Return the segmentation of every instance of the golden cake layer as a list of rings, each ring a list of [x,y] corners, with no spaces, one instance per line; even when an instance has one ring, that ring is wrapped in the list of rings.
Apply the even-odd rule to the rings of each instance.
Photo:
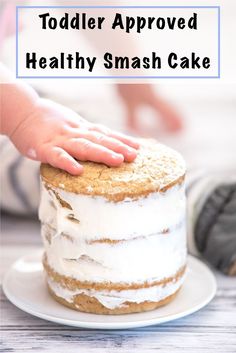
[[[82,294],[77,295],[73,297],[73,302],[70,302],[59,296],[58,297],[49,285],[48,287],[49,292],[55,300],[61,304],[78,311],[83,312],[96,314],[113,315],[136,313],[154,310],[171,302],[177,295],[180,289],[180,288],[174,293],[163,299],[157,302],[146,301],[139,303],[129,302],[125,302],[123,306],[112,309],[110,309],[101,304],[96,298]]]
[[[44,253],[43,261],[43,265],[46,272],[49,277],[55,282],[60,283],[64,287],[70,290],[74,291],[77,289],[92,289],[100,291],[103,290],[115,290],[119,291],[122,290],[135,289],[139,289],[148,288],[156,286],[162,286],[175,281],[179,280],[185,274],[186,266],[181,267],[173,276],[156,281],[148,282],[148,281],[140,283],[124,283],[102,282],[96,282],[82,281],[60,274],[51,268],[48,264],[46,255]]]
[[[180,184],[184,181],[185,171],[185,164],[180,154],[165,146],[152,140],[142,140],[142,141],[137,157],[133,163],[123,163],[119,168],[109,167],[105,165],[91,162],[79,162],[83,165],[84,171],[81,176],[73,176],[64,171],[50,166],[46,164],[41,164],[41,173],[42,179],[46,184],[46,186],[62,189],[69,192],[77,194],[96,196],[102,196],[111,201],[117,202],[129,198],[135,199],[146,196],[153,192],[164,192],[176,184]]]
[[[158,301],[143,301],[139,303],[129,301],[125,301],[121,306],[113,308],[109,308],[105,306],[92,295],[88,295],[84,293],[76,294],[72,296],[72,300],[68,300],[57,294],[48,282],[47,284],[49,292],[58,302],[72,309],[88,313],[103,314],[122,314],[135,313],[153,310],[169,303],[175,298],[181,287],[180,285],[173,293]],[[142,290],[143,288],[156,287],[161,286],[163,289],[167,285],[181,280],[185,272],[185,267],[179,270],[175,276],[159,281],[149,283],[145,282],[140,284],[108,283],[96,283],[82,282],[75,279],[64,276],[57,273],[48,266],[45,256],[43,262],[47,278],[47,282],[50,278],[50,282],[60,286],[61,288],[69,290],[76,293],[77,288],[78,289],[102,291],[117,291],[118,293],[122,293],[122,291],[133,290]]]

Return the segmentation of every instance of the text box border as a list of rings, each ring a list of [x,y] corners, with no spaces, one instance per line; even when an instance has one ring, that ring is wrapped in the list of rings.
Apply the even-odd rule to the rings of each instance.
[[[132,79],[136,80],[137,79],[218,79],[221,77],[220,52],[221,41],[220,34],[221,34],[220,27],[220,6],[153,6],[144,6],[134,6],[136,5],[124,6],[100,5],[88,6],[84,5],[78,6],[29,6],[18,5],[20,6],[16,6],[16,78],[19,79]],[[109,9],[114,9],[147,8],[154,8],[152,9],[161,8],[177,8],[200,9],[217,9],[218,15],[218,75],[216,76],[128,76],[130,75],[118,76],[114,75],[110,76],[50,76],[19,76],[18,56],[19,42],[19,30],[19,9],[23,8],[36,9],[40,8],[51,9],[55,8],[72,9],[100,9],[104,8]]]

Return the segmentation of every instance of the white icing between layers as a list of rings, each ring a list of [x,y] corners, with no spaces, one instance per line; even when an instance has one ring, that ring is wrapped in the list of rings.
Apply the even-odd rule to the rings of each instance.
[[[53,291],[57,296],[62,298],[71,303],[72,303],[75,295],[84,294],[95,298],[104,306],[109,309],[113,309],[124,306],[125,301],[136,303],[141,303],[145,301],[156,302],[164,299],[174,293],[179,289],[183,282],[185,276],[182,276],[179,280],[171,282],[165,285],[154,286],[152,287],[139,289],[134,290],[134,289],[119,291],[114,290],[108,291],[101,291],[80,289],[73,291],[63,287],[59,284],[53,281],[49,277],[47,280],[49,285]]]
[[[58,233],[51,237],[50,244],[45,237],[48,228],[42,227],[42,233],[49,266],[57,272],[62,275],[74,278],[81,281],[104,282],[110,281],[115,282],[140,283],[138,282],[159,280],[173,276],[186,262],[186,237],[185,224],[183,223],[180,227],[167,234],[160,234],[114,244],[104,243],[94,243],[90,244],[76,237],[73,241]]]
[[[151,234],[156,234],[168,228],[176,226],[179,222],[185,218],[185,200],[184,185],[173,187],[165,193],[153,193],[144,198],[140,198],[136,200],[126,199],[120,202],[111,202],[101,197],[95,197],[70,193],[59,189],[54,189],[61,199],[71,205],[72,210],[61,206],[52,191],[48,190],[42,185],[42,194],[39,212],[39,217],[42,222],[50,224],[60,233],[68,234],[74,238],[78,237],[87,241],[92,240],[106,238],[114,240],[128,239],[140,236],[147,236]],[[76,223],[67,218],[72,214],[81,223]],[[53,202],[55,209],[51,204]]]
[[[147,197],[136,200],[126,200],[116,203],[108,201],[101,197],[86,196],[69,193],[58,189],[54,189],[60,198],[71,205],[73,210],[61,206],[54,193],[43,186],[42,191],[42,197],[39,215],[43,224],[42,231],[48,263],[51,268],[60,274],[83,281],[100,282],[114,282],[137,283],[147,281],[161,280],[173,276],[186,262],[186,239],[185,220],[185,202],[184,187],[176,186],[163,194],[159,193],[152,194]],[[93,240],[100,240],[105,238],[116,240],[124,239],[129,240],[113,244],[105,243],[89,243]],[[51,237],[51,242],[47,242],[47,224],[56,229]],[[79,222],[74,222],[67,217],[72,214]],[[171,230],[166,234],[160,234],[166,228]]]

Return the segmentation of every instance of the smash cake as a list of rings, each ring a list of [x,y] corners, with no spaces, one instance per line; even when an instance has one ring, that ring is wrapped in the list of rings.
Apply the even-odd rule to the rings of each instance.
[[[124,163],[117,168],[91,162],[81,162],[84,168],[82,176],[74,176],[45,164],[41,164],[41,173],[42,189],[39,215],[42,225],[42,234],[45,250],[43,261],[48,289],[52,296],[60,303],[79,311],[100,314],[124,314],[152,310],[173,300],[183,284],[186,268],[185,192],[184,188],[185,164],[179,153],[157,142],[146,140],[141,143],[137,158],[131,163]]]

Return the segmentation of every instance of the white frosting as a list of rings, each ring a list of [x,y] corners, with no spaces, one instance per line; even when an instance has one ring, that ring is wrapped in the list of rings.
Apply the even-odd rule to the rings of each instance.
[[[186,262],[185,198],[184,186],[176,186],[164,193],[152,193],[147,197],[134,200],[129,199],[119,202],[110,202],[104,198],[73,194],[60,189],[48,190],[42,185],[42,196],[39,213],[40,218],[43,224],[42,233],[49,266],[60,274],[82,281],[125,283],[141,283],[145,281],[151,282],[174,276]],[[71,206],[72,210],[61,206],[54,193],[55,191],[60,198]],[[117,243],[93,242],[100,239],[123,240]],[[50,241],[48,241],[48,226],[50,226]],[[70,220],[71,215],[78,221]],[[166,233],[161,233],[166,229],[170,230]]]
[[[72,240],[58,233],[51,237],[51,243],[48,242],[45,236],[48,230],[42,226],[42,231],[48,262],[51,267],[60,274],[74,278],[82,281],[103,282],[105,281],[135,283],[146,281],[160,280],[174,275],[186,263],[186,238],[185,225],[184,223],[171,232],[166,234],[159,234],[151,236],[138,238],[134,240],[120,242],[116,244],[100,243],[89,244],[78,237]]]
[[[121,202],[109,202],[104,198],[73,194],[60,189],[54,189],[61,199],[71,205],[72,210],[61,206],[52,191],[48,191],[45,187],[42,187],[42,195],[39,213],[40,220],[44,223],[51,224],[60,233],[68,234],[74,238],[78,237],[85,240],[90,240],[106,238],[114,240],[134,238],[140,236],[147,236],[151,234],[157,234],[165,229],[174,227],[185,218],[185,195],[183,186],[176,186],[164,193],[152,193],[147,197],[136,200],[126,199]],[[73,214],[80,224],[71,221],[67,216]],[[52,207],[51,202],[53,202],[55,208]]]
[[[140,303],[145,302],[143,301],[157,302],[169,296],[174,293],[179,289],[182,284],[184,280],[184,275],[179,280],[171,282],[165,285],[161,285],[135,290],[134,289],[119,291],[114,290],[108,291],[101,291],[80,289],[73,291],[63,287],[59,284],[53,281],[49,278],[47,278],[48,283],[51,288],[56,295],[72,303],[75,295],[81,294],[81,293],[95,298],[102,304],[107,308],[112,309],[124,306],[125,301]]]

